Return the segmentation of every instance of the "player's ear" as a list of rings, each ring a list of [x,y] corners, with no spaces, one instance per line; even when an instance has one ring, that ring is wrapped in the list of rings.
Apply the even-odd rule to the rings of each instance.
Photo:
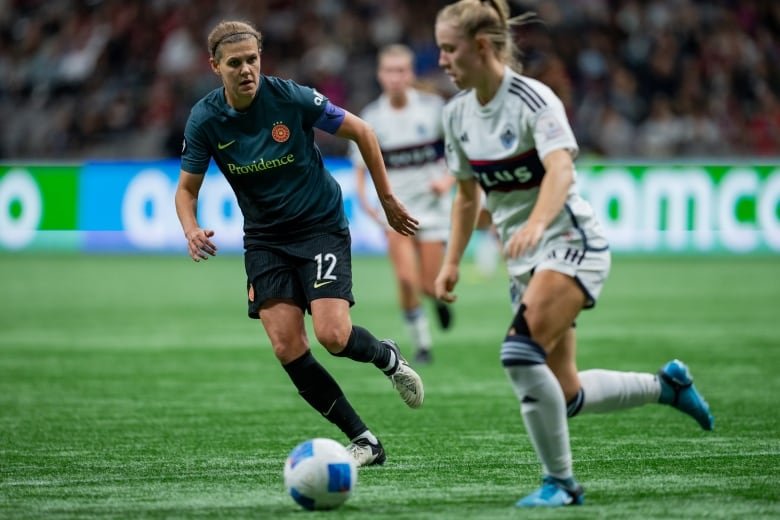
[[[476,49],[479,56],[485,59],[492,53],[492,45],[489,39],[486,35],[482,34],[477,34],[474,39],[474,44]]]
[[[211,67],[213,72],[218,75],[220,75],[219,64],[219,63],[214,57],[210,57],[209,59],[209,63]]]

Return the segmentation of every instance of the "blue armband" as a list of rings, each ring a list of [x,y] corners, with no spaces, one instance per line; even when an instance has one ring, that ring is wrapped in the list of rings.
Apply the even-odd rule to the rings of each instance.
[[[342,124],[346,114],[345,110],[327,101],[326,107],[318,119],[313,126],[331,134],[335,134]]]

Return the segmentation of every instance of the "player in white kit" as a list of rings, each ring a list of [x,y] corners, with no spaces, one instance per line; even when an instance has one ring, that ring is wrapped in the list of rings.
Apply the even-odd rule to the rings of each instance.
[[[676,359],[667,363],[657,374],[600,370],[576,370],[574,321],[581,310],[594,306],[610,269],[609,246],[589,204],[578,195],[573,160],[579,150],[560,99],[545,85],[520,73],[514,59],[509,27],[523,22],[522,18],[510,19],[507,1],[461,0],[442,9],[437,16],[435,29],[440,65],[462,91],[447,104],[443,113],[447,164],[457,179],[449,245],[436,285],[437,297],[453,303],[459,263],[470,238],[480,206],[479,185],[486,192],[486,205],[500,236],[511,281],[512,301],[515,315],[502,343],[500,359],[520,404],[526,430],[542,465],[543,476],[541,488],[516,502],[517,507],[582,505],[584,490],[574,479],[567,418],[579,413],[613,411],[655,402],[669,404],[692,416],[707,431],[715,424],[708,405],[695,388],[686,365]]]
[[[396,195],[420,222],[417,234],[413,237],[401,235],[388,226],[381,212],[367,197],[365,185],[366,168],[358,149],[352,146],[352,158],[356,172],[356,184],[361,207],[386,230],[388,251],[397,279],[399,298],[405,324],[416,350],[415,359],[418,363],[431,362],[432,338],[421,297],[426,296],[433,299],[440,324],[444,329],[450,328],[452,317],[448,304],[434,299],[434,280],[441,266],[448,234],[454,179],[447,171],[443,157],[444,147],[440,116],[445,101],[438,95],[414,88],[413,52],[405,45],[395,44],[382,48],[378,55],[377,79],[383,91],[380,97],[368,104],[359,115],[375,129],[383,155],[390,183]]]

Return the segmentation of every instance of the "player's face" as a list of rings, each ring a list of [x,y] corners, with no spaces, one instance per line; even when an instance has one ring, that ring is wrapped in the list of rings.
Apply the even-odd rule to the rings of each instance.
[[[233,43],[225,43],[220,45],[220,58],[218,62],[212,60],[212,68],[221,77],[228,102],[233,108],[240,109],[248,107],[257,92],[259,84],[261,57],[257,42],[253,37]]]
[[[435,36],[437,45],[439,49],[439,65],[459,89],[467,89],[475,86],[480,70],[480,59],[476,43],[469,39],[464,38],[452,23],[445,21],[439,21],[435,27]]]
[[[411,61],[407,56],[387,54],[380,59],[377,75],[378,80],[383,91],[391,97],[403,95],[407,88],[412,84],[413,76]]]

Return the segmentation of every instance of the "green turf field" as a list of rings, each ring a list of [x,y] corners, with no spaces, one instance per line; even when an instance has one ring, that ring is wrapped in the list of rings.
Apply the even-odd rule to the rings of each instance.
[[[454,332],[435,331],[436,363],[419,369],[427,387],[423,409],[408,410],[375,367],[330,357],[319,347],[314,353],[334,374],[370,428],[381,437],[389,455],[386,466],[361,469],[356,493],[344,507],[333,513],[303,513],[283,491],[282,469],[287,452],[300,441],[316,435],[341,439],[340,432],[306,406],[274,359],[259,324],[245,317],[242,262],[239,256],[223,256],[197,265],[185,257],[19,256],[5,254],[0,263],[0,518],[215,518],[346,518],[355,519],[558,518],[780,518],[780,421],[776,405],[780,392],[780,257],[615,257],[613,272],[597,308],[578,319],[580,366],[653,371],[674,356],[687,361],[716,416],[716,432],[702,432],[693,420],[668,407],[655,405],[616,414],[577,417],[570,422],[576,474],[586,487],[586,506],[553,511],[516,511],[513,501],[538,486],[539,468],[522,426],[517,404],[498,361],[498,346],[510,318],[503,272],[483,279],[472,266],[464,266]],[[388,263],[376,258],[356,260],[354,321],[376,333],[405,341]]]

